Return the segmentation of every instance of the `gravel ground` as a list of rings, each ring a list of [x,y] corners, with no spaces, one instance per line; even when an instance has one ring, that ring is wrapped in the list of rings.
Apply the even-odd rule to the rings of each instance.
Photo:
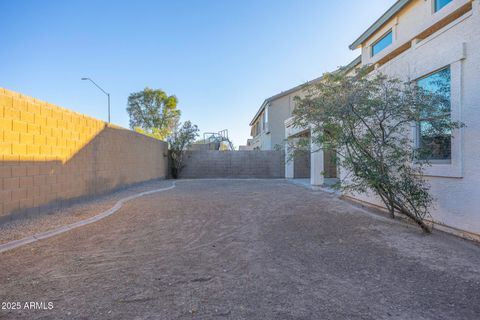
[[[51,230],[55,228],[80,221],[96,215],[112,207],[119,199],[138,193],[164,187],[171,185],[171,181],[161,180],[156,180],[143,183],[111,193],[82,201],[68,207],[64,208],[53,209],[42,212],[43,214],[26,216],[6,223],[0,224],[0,244],[19,239],[35,234]]]
[[[0,318],[9,319],[449,319],[480,319],[480,246],[439,232],[428,236],[421,233],[416,227],[367,213],[329,194],[313,191],[282,181],[215,181],[199,180],[195,181],[179,181],[175,189],[132,200],[115,214],[96,223],[10,251],[0,254],[0,301],[21,302],[21,310],[0,310]],[[25,310],[24,302],[53,302],[53,310]]]

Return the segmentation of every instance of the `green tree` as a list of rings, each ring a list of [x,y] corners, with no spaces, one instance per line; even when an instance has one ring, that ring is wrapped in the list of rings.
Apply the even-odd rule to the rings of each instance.
[[[146,88],[142,91],[133,93],[128,97],[128,102],[127,111],[130,117],[130,127],[136,131],[158,139],[163,140],[169,135],[179,120],[180,112],[177,108],[178,99],[173,95],[169,96],[160,89],[154,89]]]
[[[428,123],[429,135],[437,137],[450,136],[453,129],[461,128],[463,124],[451,120],[450,111],[449,88],[443,88],[433,91],[422,89],[414,82],[402,82],[379,73],[369,73],[369,69],[363,68],[354,75],[348,75],[343,71],[327,74],[323,77],[323,81],[308,87],[306,98],[296,98],[297,106],[294,112],[295,126],[312,127],[312,140],[324,149],[333,151],[341,168],[347,173],[339,186],[343,191],[358,193],[375,192],[383,202],[393,218],[397,212],[415,221],[426,232],[431,232],[431,227],[424,222],[434,200],[429,192],[429,185],[423,175],[425,166],[429,165],[429,161],[423,156],[429,153],[428,147],[417,146],[411,135],[412,124]]]
[[[185,152],[190,145],[194,143],[195,139],[199,136],[199,130],[197,126],[192,124],[190,121],[185,121],[182,125],[178,124],[174,129],[172,133],[168,138],[167,141],[169,144],[169,153],[171,164],[171,173],[173,178],[177,179],[179,176],[181,171],[184,167],[184,162],[183,160]]]

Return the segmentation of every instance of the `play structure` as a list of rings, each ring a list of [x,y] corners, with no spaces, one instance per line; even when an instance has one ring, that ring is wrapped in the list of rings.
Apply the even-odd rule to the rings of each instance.
[[[234,150],[233,143],[229,139],[228,133],[228,129],[217,132],[205,132],[203,135],[203,139],[192,146],[192,149],[207,150]]]

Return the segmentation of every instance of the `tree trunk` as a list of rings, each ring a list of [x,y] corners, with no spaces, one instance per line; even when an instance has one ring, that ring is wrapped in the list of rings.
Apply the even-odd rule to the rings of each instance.
[[[408,210],[402,207],[400,207],[398,208],[400,212],[408,217],[417,223],[421,228],[424,232],[430,234],[432,231],[430,227],[426,225],[424,221],[420,218],[413,214]]]
[[[178,169],[176,167],[172,167],[171,170],[171,174],[173,179],[178,179]]]
[[[391,218],[394,219],[395,219],[395,209],[393,200],[391,198],[389,199],[390,203],[389,209]]]

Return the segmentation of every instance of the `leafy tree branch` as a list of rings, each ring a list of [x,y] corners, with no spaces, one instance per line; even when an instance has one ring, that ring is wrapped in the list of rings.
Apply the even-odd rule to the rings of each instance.
[[[434,90],[427,90],[418,86],[416,82],[405,82],[364,68],[352,75],[348,75],[343,71],[325,74],[322,81],[308,87],[304,98],[296,97],[296,107],[294,111],[294,125],[298,127],[311,127],[311,140],[323,149],[335,152],[341,169],[347,172],[340,186],[345,192],[366,193],[373,191],[381,200],[394,218],[396,212],[406,216],[420,226],[426,232],[431,232],[431,227],[424,222],[434,201],[429,192],[429,186],[424,176],[424,168],[430,164],[428,155],[431,150],[429,146],[419,145],[412,139],[411,128],[423,122],[429,135],[435,137],[451,137],[455,129],[461,128],[463,124],[451,120],[449,88],[444,84],[450,81],[439,81]]]

